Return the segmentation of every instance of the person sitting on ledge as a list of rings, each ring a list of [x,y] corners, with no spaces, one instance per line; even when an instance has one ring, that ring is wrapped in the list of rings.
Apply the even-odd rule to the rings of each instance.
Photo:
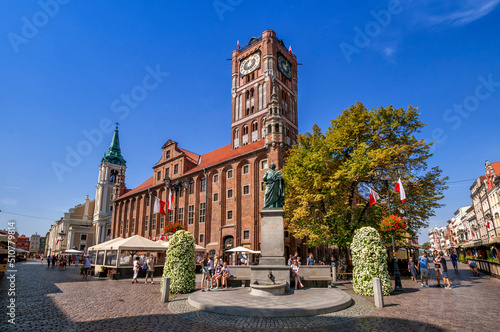
[[[219,287],[220,281],[222,277],[222,265],[221,265],[219,260],[217,259],[215,262],[215,273],[212,277],[211,283],[212,285],[211,289],[218,289]],[[213,286],[216,285],[215,287]]]
[[[231,276],[229,268],[228,269],[227,264],[228,263],[224,262],[222,270],[222,287],[223,285],[226,290],[227,288],[227,279]]]
[[[300,287],[302,288],[304,287],[300,280],[299,271],[299,266],[297,262],[297,260],[293,260],[291,267],[292,273],[295,279],[295,291],[300,283]]]

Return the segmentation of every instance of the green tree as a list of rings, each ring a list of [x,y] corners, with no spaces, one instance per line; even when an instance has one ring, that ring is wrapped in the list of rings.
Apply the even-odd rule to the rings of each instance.
[[[422,249],[426,249],[430,248],[430,242],[426,242],[421,245]]]
[[[296,238],[305,238],[308,245],[335,244],[340,248],[340,271],[346,268],[347,248],[350,244],[355,230],[364,226],[371,226],[376,228],[382,217],[388,214],[387,202],[378,202],[370,207],[367,200],[368,194],[362,183],[376,190],[384,199],[388,195],[382,184],[374,179],[374,169],[378,166],[391,171],[398,165],[404,166],[406,171],[402,180],[408,197],[404,206],[399,199],[399,193],[390,189],[392,213],[404,214],[410,232],[415,232],[420,228],[427,226],[427,219],[434,215],[435,209],[442,206],[439,202],[443,197],[443,192],[446,188],[445,181],[438,166],[428,170],[427,161],[431,156],[430,149],[431,143],[427,143],[414,137],[426,125],[418,120],[419,112],[410,105],[407,110],[390,107],[367,110],[362,103],[358,102],[342,112],[337,118],[331,121],[331,126],[324,134],[315,124],[311,133],[298,136],[298,143],[289,150],[283,172],[286,185],[286,200],[284,208],[286,212],[286,227]]]
[[[195,243],[193,235],[184,230],[179,230],[169,239],[169,246],[167,251],[163,273],[163,277],[169,277],[171,278],[170,289],[170,293],[175,294],[182,294],[192,292],[195,288]],[[162,279],[160,292],[163,288],[163,278]]]

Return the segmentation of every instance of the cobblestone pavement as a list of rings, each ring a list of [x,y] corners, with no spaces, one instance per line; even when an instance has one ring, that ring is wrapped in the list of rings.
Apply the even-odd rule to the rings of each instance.
[[[77,267],[70,266],[67,271],[60,271],[34,261],[16,264],[16,325],[7,324],[7,306],[10,298],[7,293],[10,283],[6,276],[0,280],[0,331],[242,331],[262,331],[270,329],[274,331],[400,331],[497,331],[499,322],[497,311],[500,306],[500,280],[483,275],[473,278],[465,265],[461,265],[459,274],[449,273],[454,289],[420,288],[420,284],[403,279],[404,293],[384,298],[386,307],[382,309],[374,308],[372,299],[353,294],[349,283],[344,285],[347,292],[353,297],[355,304],[349,308],[340,312],[313,317],[287,318],[252,318],[213,314],[195,310],[187,305],[186,295],[174,296],[169,304],[160,304],[159,279],[154,285],[141,283],[132,285],[129,280],[114,281],[94,278],[83,281]],[[431,280],[430,285],[435,285],[437,281]]]

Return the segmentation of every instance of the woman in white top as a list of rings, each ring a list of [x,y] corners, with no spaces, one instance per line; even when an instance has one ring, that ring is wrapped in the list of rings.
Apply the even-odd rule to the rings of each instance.
[[[140,267],[140,258],[138,257],[137,256],[133,264],[133,278],[132,283],[136,283],[138,282],[137,279]]]
[[[300,280],[299,273],[299,265],[297,264],[297,260],[293,260],[291,267],[292,273],[295,278],[295,290],[297,290],[297,287],[300,283],[300,287],[302,288],[304,287]]]

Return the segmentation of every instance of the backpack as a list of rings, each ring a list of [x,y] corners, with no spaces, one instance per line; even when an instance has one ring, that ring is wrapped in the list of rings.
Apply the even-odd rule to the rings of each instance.
[[[142,270],[145,271],[148,269],[147,262],[145,262],[142,267]]]

